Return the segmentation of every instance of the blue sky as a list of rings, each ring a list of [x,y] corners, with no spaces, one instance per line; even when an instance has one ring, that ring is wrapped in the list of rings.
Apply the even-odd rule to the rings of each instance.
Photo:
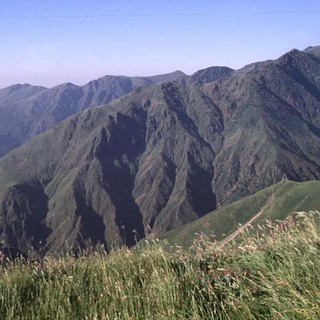
[[[292,0],[246,1],[226,0],[222,1],[208,0],[107,0],[67,0],[46,1],[34,0],[0,0],[0,59],[1,63],[0,88],[15,83],[29,83],[35,85],[51,86],[68,81],[79,85],[107,74],[124,75],[151,75],[170,72],[178,69],[190,74],[199,69],[215,65],[224,65],[234,68],[240,68],[249,63],[269,59],[274,59],[293,48],[304,49],[309,45],[320,45],[320,0]]]

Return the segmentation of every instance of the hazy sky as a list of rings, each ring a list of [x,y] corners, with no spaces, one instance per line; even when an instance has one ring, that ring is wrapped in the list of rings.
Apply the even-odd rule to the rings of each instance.
[[[169,72],[179,69],[188,74],[209,66],[224,65],[234,68],[239,68],[252,62],[276,58],[292,48],[303,49],[309,45],[320,45],[320,0],[258,0],[254,1],[224,0],[63,0],[48,1],[32,0],[0,0],[0,59],[1,63],[0,88],[15,83],[29,83],[35,85],[51,86],[68,81],[78,84],[82,84],[107,74],[124,75],[150,75]]]

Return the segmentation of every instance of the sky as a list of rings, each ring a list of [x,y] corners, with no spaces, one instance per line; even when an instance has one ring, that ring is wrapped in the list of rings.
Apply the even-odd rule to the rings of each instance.
[[[145,76],[166,73],[179,69],[189,75],[198,70],[211,66],[227,66],[238,69],[250,63],[275,58],[294,48],[302,50],[309,46],[320,45],[320,0],[222,0],[66,0],[45,1],[35,0],[0,0],[0,88],[17,83],[26,83],[50,87],[68,81],[79,85],[108,74],[116,75]]]

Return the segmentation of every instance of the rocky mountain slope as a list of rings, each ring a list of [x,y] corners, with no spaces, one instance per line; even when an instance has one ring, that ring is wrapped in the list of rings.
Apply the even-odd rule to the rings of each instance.
[[[208,83],[181,81],[169,82],[137,88],[127,95],[103,107],[90,109],[69,118],[28,142],[0,159],[0,238],[4,244],[25,251],[29,245],[37,247],[39,242],[49,250],[59,250],[67,244],[72,247],[82,246],[88,241],[104,243],[109,246],[120,243],[131,245],[149,233],[160,235],[194,220],[219,207],[228,204],[278,182],[284,178],[299,181],[320,179],[320,61],[318,56],[319,48],[312,48],[302,52],[295,49],[274,61],[253,64]],[[40,95],[43,89],[38,87]]]
[[[168,74],[146,77],[107,76],[90,82],[83,86],[77,86],[70,83],[62,84],[50,89],[42,87],[37,87],[29,85],[14,85],[4,89],[0,89],[0,156],[19,146],[34,136],[45,131],[57,123],[76,113],[99,105],[106,104],[130,92],[136,88],[148,86],[157,83],[162,83],[172,81],[187,81],[190,83],[204,83],[223,78],[230,74],[234,71],[226,67],[213,67],[199,71],[189,77],[179,70]]]

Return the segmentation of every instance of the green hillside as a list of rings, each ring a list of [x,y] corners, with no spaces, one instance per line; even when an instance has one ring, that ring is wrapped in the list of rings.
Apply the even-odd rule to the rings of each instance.
[[[284,219],[294,212],[300,211],[319,210],[320,206],[320,181],[312,181],[300,183],[285,180],[275,185],[257,192],[253,195],[216,210],[195,221],[168,233],[164,237],[171,243],[187,246],[190,246],[194,240],[197,234],[203,233],[208,236],[212,236],[219,241],[236,232],[240,225],[244,226],[251,219],[253,225],[262,224],[266,219],[274,221]]]

